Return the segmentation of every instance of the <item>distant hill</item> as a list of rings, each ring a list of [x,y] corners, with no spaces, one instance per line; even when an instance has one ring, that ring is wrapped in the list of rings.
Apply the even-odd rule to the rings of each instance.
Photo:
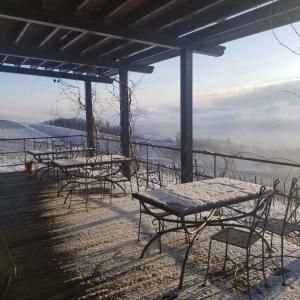
[[[0,139],[28,138],[50,137],[51,136],[85,135],[84,131],[75,130],[67,128],[60,127],[43,124],[34,124],[22,123],[4,120],[0,120]]]

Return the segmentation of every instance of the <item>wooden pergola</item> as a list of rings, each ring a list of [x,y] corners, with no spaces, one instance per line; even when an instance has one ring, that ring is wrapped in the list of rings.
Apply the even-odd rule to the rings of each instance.
[[[298,21],[300,20],[300,0],[146,0],[3,0],[0,4],[0,71],[14,73],[81,80],[85,82],[88,145],[93,147],[93,122],[91,82],[113,83],[112,76],[119,75],[120,87],[120,101],[121,149],[123,155],[129,156],[129,118],[128,95],[128,72],[153,73],[152,64],[180,55],[181,77],[181,151],[182,182],[192,181],[193,156],[191,151],[193,146],[192,91],[193,52],[217,57],[224,55],[225,47],[220,44]]]

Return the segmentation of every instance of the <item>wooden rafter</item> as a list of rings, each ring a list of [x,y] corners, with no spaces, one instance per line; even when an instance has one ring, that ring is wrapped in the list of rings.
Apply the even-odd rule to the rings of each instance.
[[[28,23],[25,24],[21,31],[18,35],[14,43],[16,45],[20,42],[22,38],[28,29],[30,25],[29,21]]]
[[[55,27],[68,30],[88,33],[127,41],[140,43],[152,46],[158,46],[171,49],[180,49],[186,46],[179,40],[172,37],[159,34],[153,32],[129,30],[125,27],[121,27],[111,26],[101,22],[90,22],[79,17],[73,16],[60,16],[54,15],[44,10],[38,9],[33,9],[29,10],[25,8],[19,10],[12,6],[0,6],[0,17],[8,19],[29,22],[36,24]],[[202,49],[193,49],[196,50],[204,50]]]
[[[44,47],[47,43],[47,42],[51,40],[51,38],[53,38],[55,34],[59,31],[59,28],[53,28],[50,34],[47,35],[38,46],[38,48],[40,48]]]
[[[69,42],[62,46],[59,50],[61,51],[65,50],[74,44],[82,38],[82,37],[86,35],[86,34],[87,33],[83,32],[79,34],[74,38],[69,41]]]
[[[124,64],[119,62],[100,61],[100,60],[95,61],[95,59],[91,58],[78,57],[72,56],[71,59],[68,55],[60,54],[56,54],[52,52],[30,50],[20,49],[16,47],[7,47],[0,45],[0,53],[13,56],[26,58],[26,57],[34,59],[46,60],[61,63],[66,63],[82,65],[93,66],[110,69],[119,69],[120,67],[124,67]],[[153,73],[153,67],[149,66],[145,66],[136,64],[126,64],[127,68],[135,72],[149,73]]]

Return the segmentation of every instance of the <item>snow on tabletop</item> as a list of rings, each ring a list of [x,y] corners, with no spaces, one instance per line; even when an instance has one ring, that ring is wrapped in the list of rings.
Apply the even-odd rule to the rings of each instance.
[[[203,210],[217,203],[220,204],[225,204],[241,200],[241,202],[244,200],[255,199],[259,193],[261,188],[261,185],[236,180],[227,178],[215,178],[217,179],[212,179],[176,185],[150,191],[140,192],[141,195],[151,199],[155,202],[159,203],[172,209],[179,212],[186,212],[196,208],[203,207]],[[272,191],[272,188],[267,188],[267,191]]]
[[[109,162],[122,161],[127,160],[124,156],[118,155],[98,155],[100,156],[95,156],[90,158],[82,157],[73,158],[63,159],[54,160],[55,163],[60,166],[69,166],[81,164],[87,165],[96,163],[104,163]]]

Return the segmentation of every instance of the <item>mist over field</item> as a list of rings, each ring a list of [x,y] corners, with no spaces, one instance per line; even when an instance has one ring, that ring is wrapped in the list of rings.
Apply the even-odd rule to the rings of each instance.
[[[244,144],[250,146],[256,146],[265,148],[280,149],[289,148],[294,149],[300,147],[300,139],[299,135],[300,125],[300,79],[296,78],[292,80],[266,84],[252,83],[248,85],[221,91],[217,93],[194,95],[194,137],[197,138],[229,139],[234,142]],[[179,106],[162,106],[158,107],[149,107],[141,108],[141,116],[138,120],[136,128],[150,135],[154,133],[166,137],[173,137],[178,135],[180,112]]]

